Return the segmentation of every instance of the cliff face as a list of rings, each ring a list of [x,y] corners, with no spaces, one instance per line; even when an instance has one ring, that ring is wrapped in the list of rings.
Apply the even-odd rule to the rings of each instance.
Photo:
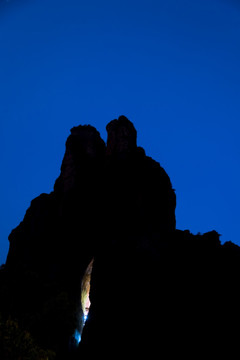
[[[54,267],[51,260],[68,263],[68,252],[70,264],[73,260],[72,255],[78,256],[76,262],[80,261],[78,252],[90,253],[92,258],[98,245],[102,246],[101,236],[114,238],[126,233],[136,234],[144,232],[175,231],[175,195],[169,177],[161,166],[151,158],[146,156],[143,149],[136,146],[136,131],[132,123],[122,115],[118,120],[111,121],[107,126],[108,136],[106,147],[98,132],[92,126],[81,126],[73,128],[66,144],[66,149],[61,168],[61,173],[54,186],[54,191],[50,194],[43,194],[32,201],[23,221],[9,236],[10,244],[10,249],[7,260],[7,266],[14,267],[18,264],[38,268],[44,258],[44,266]],[[61,270],[56,264],[55,269]]]
[[[215,231],[202,235],[193,235],[186,231],[176,230],[175,221],[176,198],[168,175],[158,163],[146,155],[143,149],[137,146],[137,134],[133,124],[126,117],[122,116],[107,125],[108,138],[106,146],[95,128],[88,126],[80,126],[73,128],[68,138],[60,175],[51,194],[43,194],[33,200],[22,222],[9,236],[10,248],[5,268],[0,277],[1,307],[5,315],[16,317],[22,325],[29,330],[41,345],[52,349],[65,359],[71,356],[81,359],[95,357],[96,349],[99,356],[111,359],[119,355],[136,357],[143,355],[153,358],[156,354],[183,355],[205,354],[233,346],[239,317],[239,295],[237,289],[239,279],[240,249],[231,243],[220,245],[219,236]],[[88,294],[84,293],[88,287],[90,278],[90,298],[91,306],[85,326],[81,299],[86,298],[89,307]],[[79,348],[73,337],[74,333],[83,333]],[[225,343],[219,340],[224,335]]]

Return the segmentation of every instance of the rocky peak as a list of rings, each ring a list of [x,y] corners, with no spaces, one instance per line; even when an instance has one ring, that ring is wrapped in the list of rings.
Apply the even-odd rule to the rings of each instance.
[[[84,164],[90,164],[94,161],[98,161],[98,160],[103,158],[105,154],[105,142],[101,139],[100,134],[93,126],[89,125],[80,125],[71,129],[71,134],[68,138],[66,142],[66,149],[64,157],[62,163],[61,168],[61,172],[60,176],[57,180],[55,186],[55,190],[61,189],[66,192],[74,187],[76,183],[78,173],[83,171],[84,167]]]
[[[102,155],[105,145],[104,141],[101,139],[100,134],[93,126],[89,125],[80,125],[71,129],[71,134],[67,140],[66,145],[66,151],[70,151],[77,161],[86,156],[91,158],[95,157],[99,155],[99,150]]]
[[[125,116],[120,116],[119,118],[111,121],[106,127],[108,133],[107,146],[107,152],[106,150],[107,155],[114,155],[119,154],[128,153],[135,149],[137,145],[136,146],[137,133],[134,126],[132,122],[128,120]]]

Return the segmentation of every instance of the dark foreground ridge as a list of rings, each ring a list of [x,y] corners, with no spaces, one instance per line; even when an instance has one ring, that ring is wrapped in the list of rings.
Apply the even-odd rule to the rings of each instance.
[[[106,146],[97,130],[91,126],[79,126],[72,129],[66,143],[66,149],[61,168],[61,173],[55,184],[53,193],[43,194],[33,200],[23,220],[9,236],[10,246],[6,264],[0,271],[0,360],[17,359],[85,359],[100,358],[106,359],[127,358],[137,359],[141,357],[149,359],[188,358],[225,356],[231,359],[231,352],[239,355],[239,310],[240,248],[229,241],[221,246],[218,233],[214,231],[201,235],[193,235],[188,231],[176,230],[175,221],[176,196],[168,176],[160,164],[146,155],[144,150],[137,146],[137,134],[133,124],[123,115],[107,125],[108,138]]]

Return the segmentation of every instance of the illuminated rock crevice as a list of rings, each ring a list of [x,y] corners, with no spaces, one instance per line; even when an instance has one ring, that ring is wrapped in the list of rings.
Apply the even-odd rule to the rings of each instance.
[[[94,259],[93,258],[87,267],[87,268],[83,277],[81,285],[81,303],[83,314],[83,316],[84,324],[87,319],[89,311],[90,305],[91,305],[90,300],[90,286],[91,278],[93,263]]]
[[[71,337],[70,342],[70,348],[74,349],[80,343],[82,335],[83,329],[87,320],[89,311],[91,305],[90,298],[90,291],[91,277],[94,259],[93,258],[87,267],[82,278],[81,285],[80,306],[80,308],[78,316],[79,318],[78,325],[74,332],[73,337]]]

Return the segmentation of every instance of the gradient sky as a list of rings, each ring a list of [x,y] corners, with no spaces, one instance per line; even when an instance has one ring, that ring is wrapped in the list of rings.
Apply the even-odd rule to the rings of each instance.
[[[31,200],[43,192],[50,192],[59,173],[67,137],[72,127],[81,124],[91,124],[100,131],[102,138],[106,140],[106,123],[123,114],[133,122],[138,132],[138,145],[144,147],[147,154],[160,162],[170,177],[177,196],[176,220],[178,229],[189,229],[194,233],[216,230],[222,235],[221,242],[230,240],[240,245],[239,226],[240,184],[240,25],[240,6],[237,0],[100,0],[0,0],[0,157],[1,165],[0,188],[0,264],[5,262],[8,246],[8,234],[22,220]]]

